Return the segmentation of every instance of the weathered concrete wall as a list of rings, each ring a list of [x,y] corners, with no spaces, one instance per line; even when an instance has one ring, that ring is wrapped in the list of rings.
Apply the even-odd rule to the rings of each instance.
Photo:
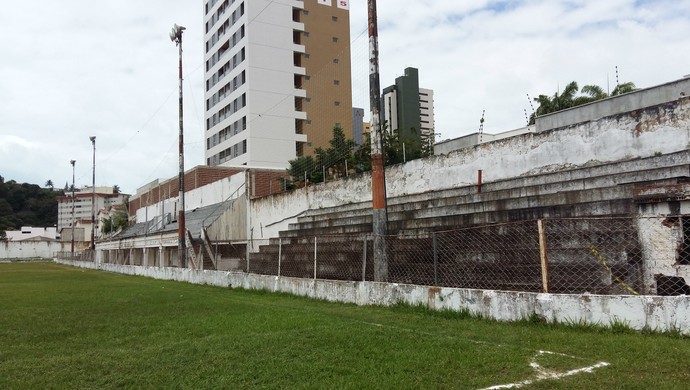
[[[386,168],[386,190],[389,198],[409,194],[414,194],[460,187],[470,184],[476,184],[478,170],[482,170],[484,183],[526,175],[558,171],[564,168],[582,166],[586,164],[611,162],[676,152],[687,149],[690,142],[690,96],[664,104],[625,114],[608,117],[567,127],[536,133],[530,133],[479,145],[473,148],[459,150],[445,155],[416,160]],[[250,207],[250,236],[255,239],[275,237],[306,210],[371,201],[371,180],[369,175],[358,175],[346,179],[324,184],[315,185],[292,192],[252,200]]]
[[[427,306],[432,309],[469,310],[484,317],[504,321],[513,321],[525,318],[535,313],[548,321],[609,325],[614,322],[623,323],[634,329],[649,329],[661,331],[679,330],[685,334],[690,334],[690,296],[665,297],[651,296],[621,296],[544,294],[449,288],[370,282],[356,282],[304,279],[218,271],[198,271],[186,269],[130,266],[56,260],[58,263],[125,274],[143,276],[158,279],[226,287],[285,292],[296,295],[336,302],[353,303],[359,305],[391,305],[402,303]]]
[[[690,95],[690,77],[657,86],[640,90],[630,93],[609,98],[542,116],[536,119],[537,132],[568,126],[586,121],[596,120],[605,117],[629,112],[674,101]]]
[[[185,209],[190,210],[197,208],[219,203],[226,200],[236,198],[244,194],[245,172],[241,172],[195,189],[185,193]],[[167,198],[162,202],[157,202],[152,199],[148,199],[145,195],[141,197],[142,207],[136,210],[136,214],[137,222],[145,222],[161,216],[163,212],[176,214],[178,197]]]
[[[642,218],[638,219],[638,230],[640,234],[639,238],[642,245],[643,257],[646,261],[644,265],[644,279],[645,291],[652,292],[657,292],[657,281],[655,275],[676,276],[684,278],[687,284],[690,284],[690,265],[679,262],[680,249],[690,238],[684,236],[682,225],[678,219],[677,215],[690,215],[690,201],[680,201],[676,202],[664,202],[652,204],[639,204],[640,214]],[[660,216],[673,216],[666,220],[659,218],[652,221],[656,223],[652,223],[644,216]],[[672,203],[676,207],[671,207]]]
[[[64,250],[61,242],[35,241],[9,241],[7,242],[0,242],[0,259],[17,258],[44,258],[48,259],[53,258],[55,253]],[[66,244],[69,248],[69,243]]]
[[[175,230],[174,232],[157,233],[144,236],[135,237],[118,240],[102,242],[97,243],[97,252],[112,250],[138,248],[152,247],[156,248],[161,247],[178,247],[178,234]]]
[[[434,144],[434,154],[437,155],[447,154],[460,149],[473,147],[477,145],[515,136],[527,133],[533,133],[537,128],[533,125],[524,127],[495,134],[483,133],[475,133],[454,139],[442,141]]]

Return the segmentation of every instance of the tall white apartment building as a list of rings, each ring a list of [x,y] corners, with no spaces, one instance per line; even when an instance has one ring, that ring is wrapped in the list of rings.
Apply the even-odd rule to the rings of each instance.
[[[75,191],[74,199],[71,191],[66,191],[64,196],[57,197],[58,205],[58,218],[57,231],[59,232],[64,228],[71,227],[73,223],[84,221],[90,224],[92,216],[92,187],[85,187]],[[99,187],[97,186],[95,190],[95,214],[102,209],[106,209],[114,205],[123,205],[128,199],[130,195],[119,193],[114,193],[112,187]],[[74,217],[72,212],[74,204]]]
[[[206,141],[205,156],[207,165],[239,166],[244,165],[259,168],[287,168],[289,160],[312,152],[317,147],[327,147],[335,124],[339,124],[352,139],[352,117],[349,37],[349,0],[205,0],[205,137]]]

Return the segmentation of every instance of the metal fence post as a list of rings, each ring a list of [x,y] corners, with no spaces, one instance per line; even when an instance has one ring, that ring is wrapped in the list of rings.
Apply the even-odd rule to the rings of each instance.
[[[437,237],[436,232],[432,233],[433,254],[433,258],[434,264],[433,263],[434,270],[434,285],[438,285],[438,262],[437,241]]]
[[[282,238],[279,238],[278,255],[278,276],[282,275],[281,274],[281,267],[282,249]]]
[[[363,244],[362,266],[362,281],[366,281],[366,272],[367,252],[367,243],[368,239],[367,235],[364,235]]]
[[[246,247],[246,251],[245,249],[246,255],[246,273],[249,273],[250,271],[250,246],[253,246],[251,237],[247,242]]]
[[[318,278],[317,277],[317,238],[315,235],[314,240],[314,279]]]
[[[546,237],[544,225],[544,221],[540,218],[537,222],[538,228],[539,240],[540,260],[541,266],[542,288],[542,292],[547,293],[549,292],[548,260],[547,255]]]

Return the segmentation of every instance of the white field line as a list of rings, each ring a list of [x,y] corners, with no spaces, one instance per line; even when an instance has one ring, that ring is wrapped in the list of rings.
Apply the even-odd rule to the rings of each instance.
[[[583,373],[591,373],[594,369],[605,367],[611,364],[607,362],[599,362],[593,365],[570,370],[565,372],[559,372],[542,367],[537,361],[540,356],[547,355],[554,355],[561,356],[578,360],[585,360],[585,358],[570,355],[551,351],[538,350],[531,360],[530,365],[535,371],[535,378],[522,381],[508,384],[497,385],[485,388],[480,390],[492,390],[501,389],[518,388],[532,384],[541,381],[550,379],[555,380]],[[376,323],[361,321],[356,321],[367,325],[379,327],[384,327],[407,331],[420,334],[439,337],[439,334],[401,327]],[[463,339],[469,343],[489,345],[499,347],[509,347],[508,345],[483,341],[468,339]],[[452,338],[457,338],[452,336],[446,336]]]
[[[542,355],[549,354],[557,354],[549,351],[538,351],[532,359],[530,365],[536,372],[536,378],[513,383],[491,386],[481,390],[492,390],[501,389],[518,388],[532,384],[539,381],[551,379],[556,380],[582,373],[590,373],[595,369],[611,365],[606,362],[600,362],[594,365],[575,369],[564,372],[558,372],[544,368],[536,362],[536,358]]]

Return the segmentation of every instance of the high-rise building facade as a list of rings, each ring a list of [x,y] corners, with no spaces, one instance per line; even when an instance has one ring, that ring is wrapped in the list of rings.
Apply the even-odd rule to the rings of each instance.
[[[352,137],[352,109],[349,41],[349,0],[205,0],[205,7],[205,134],[206,143],[205,156],[207,165],[239,166],[244,165],[261,168],[286,168],[290,160],[300,155],[312,153],[314,148],[327,146],[332,134],[332,129],[337,123],[344,129],[348,138]]]
[[[397,131],[400,136],[409,139],[419,139],[423,137],[434,137],[434,113],[433,90],[420,88],[419,83],[418,70],[414,68],[405,68],[403,76],[396,78],[395,84],[383,89],[382,106],[383,120],[386,124],[388,131]]]
[[[95,202],[95,214],[99,210],[108,208],[115,205],[122,205],[127,202],[129,195],[113,191],[113,187],[96,187],[95,192],[92,187],[83,187],[85,188],[75,190],[74,199],[71,191],[65,191],[65,196],[61,196],[57,198],[58,206],[58,218],[57,229],[59,233],[64,228],[70,227],[78,222],[83,221],[91,222],[93,212],[92,203]],[[74,206],[74,215],[72,213]]]

